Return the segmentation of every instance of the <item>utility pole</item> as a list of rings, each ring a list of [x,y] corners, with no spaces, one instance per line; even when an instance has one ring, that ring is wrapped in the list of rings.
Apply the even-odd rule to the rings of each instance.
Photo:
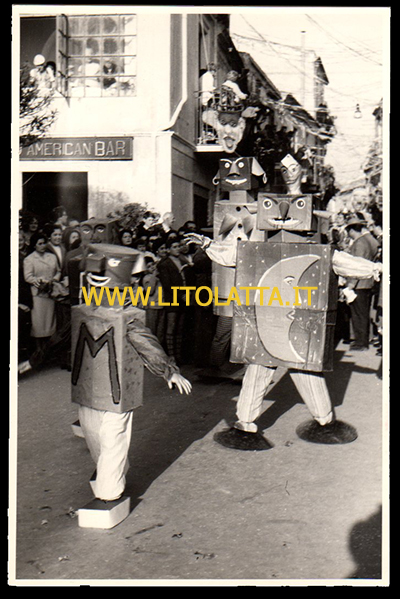
[[[302,92],[302,102],[303,108],[305,105],[305,98],[306,76],[306,62],[305,55],[306,57],[305,48],[305,37],[306,31],[302,30],[301,33],[301,59],[302,69],[301,67],[302,73],[302,86],[301,84]]]

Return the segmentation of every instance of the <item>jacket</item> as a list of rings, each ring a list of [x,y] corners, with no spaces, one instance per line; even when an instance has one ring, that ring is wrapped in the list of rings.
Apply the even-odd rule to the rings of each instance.
[[[365,232],[353,242],[349,249],[349,253],[353,256],[361,257],[373,262],[377,259],[379,248],[379,243],[369,232]],[[374,279],[356,279],[355,278],[347,280],[348,287],[359,290],[362,289],[372,289],[375,283]]]

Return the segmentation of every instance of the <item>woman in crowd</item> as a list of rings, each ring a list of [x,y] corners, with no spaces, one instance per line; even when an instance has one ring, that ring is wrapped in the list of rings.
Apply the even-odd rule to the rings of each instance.
[[[64,246],[62,242],[63,236],[63,230],[60,224],[47,224],[44,228],[45,233],[48,237],[48,241],[46,251],[53,253],[56,257],[60,270],[64,269],[64,266],[66,251]]]
[[[30,333],[31,325],[31,309],[33,304],[32,300],[32,296],[29,284],[25,281],[23,269],[23,263],[27,253],[23,231],[19,231],[19,260],[18,265],[19,269],[18,292],[18,335],[19,339],[18,348],[18,362],[20,362],[27,359],[32,350],[32,341]]]
[[[148,251],[147,250],[147,237],[145,236],[141,236],[134,241],[133,247],[139,251],[144,252]]]
[[[31,335],[36,341],[38,351],[44,346],[46,342],[56,331],[55,300],[51,297],[52,283],[60,280],[61,272],[56,256],[52,253],[46,251],[48,241],[46,235],[42,232],[38,232],[31,235],[30,248],[31,252],[24,260],[23,265],[24,279],[30,285],[32,297],[31,324]]]
[[[80,292],[80,275],[83,267],[82,262],[83,254],[81,233],[78,229],[73,228],[67,229],[67,233],[64,237],[64,243],[66,251],[65,262],[63,273],[63,277],[66,277],[69,293],[69,299],[71,306],[79,304]]]
[[[73,245],[76,246],[76,241],[81,241],[81,234],[79,228],[74,226],[68,226],[64,231],[62,237],[62,244],[65,249],[66,254],[65,257],[65,264],[68,252],[71,251]]]
[[[119,240],[121,245],[125,247],[129,247],[132,248],[133,246],[133,237],[132,232],[128,229],[122,229],[119,233]]]
[[[39,230],[39,221],[36,215],[30,213],[28,214],[21,214],[21,230],[23,234],[24,240],[24,250],[27,254],[29,250],[29,245],[31,236]]]
[[[164,259],[168,257],[168,252],[165,241],[163,238],[159,238],[154,242],[152,246],[152,250],[156,258],[157,262],[159,262]]]

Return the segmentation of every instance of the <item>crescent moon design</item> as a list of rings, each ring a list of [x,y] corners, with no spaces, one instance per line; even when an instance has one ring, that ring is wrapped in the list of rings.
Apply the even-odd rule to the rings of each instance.
[[[255,311],[258,334],[265,348],[271,356],[279,360],[304,363],[306,360],[295,350],[289,336],[289,331],[295,317],[295,310],[293,306],[295,296],[293,287],[297,286],[302,275],[311,265],[320,259],[319,255],[309,254],[310,255],[295,256],[284,258],[276,263],[265,272],[260,279],[257,287],[269,287],[272,293],[272,288],[277,288],[282,297],[285,289],[292,288],[290,296],[291,300],[291,306],[285,306],[285,298],[282,306],[267,306],[264,297],[264,306],[260,306],[260,293],[258,289],[255,296]]]

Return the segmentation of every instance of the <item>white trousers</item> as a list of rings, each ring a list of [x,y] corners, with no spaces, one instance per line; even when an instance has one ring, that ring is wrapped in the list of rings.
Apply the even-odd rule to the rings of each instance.
[[[237,427],[250,432],[257,432],[257,427],[254,422],[261,414],[263,400],[276,369],[259,365],[249,364],[244,376],[236,410],[238,420]],[[314,419],[322,425],[330,423],[334,418],[333,409],[323,373],[315,373],[296,370],[289,370],[290,375],[296,387]]]
[[[96,465],[96,471],[95,494],[96,498],[109,501],[119,498],[124,492],[126,481],[125,476],[129,467],[128,454],[131,438],[133,412],[118,413],[97,410],[84,406],[79,406],[79,420],[92,458]]]

